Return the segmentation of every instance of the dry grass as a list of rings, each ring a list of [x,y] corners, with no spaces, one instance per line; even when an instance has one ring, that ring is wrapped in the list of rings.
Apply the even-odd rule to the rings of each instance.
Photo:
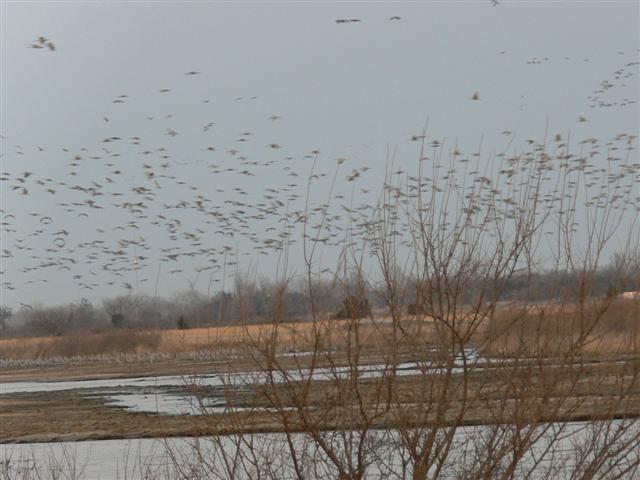
[[[498,311],[492,320],[485,323],[480,334],[489,340],[486,346],[486,351],[494,355],[556,355],[579,346],[577,353],[604,355],[636,354],[640,353],[640,302],[636,299],[620,299],[611,301],[604,299],[596,300],[580,305],[558,305],[550,304],[518,309],[505,309]]]
[[[53,357],[64,357],[64,358],[95,355],[126,353],[138,353],[157,350],[160,344],[161,335],[160,331],[140,331],[114,330],[98,334],[92,333],[74,332],[60,337],[45,337],[12,339],[0,341],[0,358],[4,360],[37,359]]]
[[[283,324],[276,327],[271,324],[262,324],[243,326],[212,327],[182,330],[177,329],[141,331],[129,330],[116,330],[100,333],[77,333],[56,337],[30,337],[0,340],[0,358],[8,360],[61,357],[107,353],[181,353],[205,350],[228,351],[240,349],[249,342],[259,342],[272,337],[277,327],[278,351],[282,352],[295,351],[305,351],[313,348],[313,324],[305,322]],[[334,348],[339,348],[346,321],[337,320],[316,323],[316,327],[329,334]],[[363,326],[363,332],[371,345],[383,343],[386,328],[370,324]]]
[[[258,324],[200,328],[144,331],[116,330],[100,333],[75,333],[58,337],[37,337],[0,340],[0,359],[8,360],[35,359],[117,353],[156,353],[179,354],[201,351],[236,352],[251,344],[269,344],[275,337],[279,353],[294,351],[301,352],[317,349],[339,351],[345,349],[347,320],[325,320],[316,323],[306,322],[278,324]],[[550,304],[542,306],[502,309],[497,311],[493,319],[485,321],[479,328],[476,343],[484,343],[484,350],[492,355],[537,354],[542,353],[553,355],[567,347],[582,331],[587,331],[581,346],[582,353],[597,355],[613,355],[627,353],[638,353],[640,344],[640,302],[632,299],[617,299],[599,317],[596,312],[601,305],[596,301],[581,311],[575,305],[561,307]],[[392,331],[391,319],[377,317],[374,321],[364,320],[359,325],[360,345],[364,352],[384,352]],[[406,340],[405,348],[414,348],[435,343],[434,320],[412,317],[404,320],[405,327],[411,333]],[[322,338],[322,344],[315,344],[318,337]]]
[[[298,352],[309,352],[315,350],[330,350],[339,351],[346,348],[346,332],[349,320],[324,320],[316,323],[304,322],[277,324],[260,324],[244,326],[234,326],[203,328],[186,330],[166,330],[161,333],[160,351],[174,353],[211,349],[233,351],[242,350],[248,345],[268,344],[275,339],[277,353]],[[365,350],[379,350],[387,344],[392,325],[385,319],[376,319],[375,321],[363,320],[360,327],[361,345]],[[317,339],[321,337],[321,344],[316,344]]]

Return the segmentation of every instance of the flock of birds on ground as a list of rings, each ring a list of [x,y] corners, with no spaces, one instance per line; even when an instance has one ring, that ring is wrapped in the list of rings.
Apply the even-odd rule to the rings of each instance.
[[[81,147],[61,146],[15,145],[2,151],[17,168],[1,174],[3,196],[18,195],[23,208],[30,208],[29,218],[0,208],[3,270],[8,262],[17,262],[15,278],[7,279],[2,271],[2,289],[14,290],[66,276],[84,297],[86,290],[154,292],[159,280],[179,287],[185,278],[192,287],[208,276],[208,285],[222,281],[239,263],[239,256],[274,257],[302,239],[327,247],[343,248],[347,242],[354,245],[370,234],[376,206],[383,194],[365,180],[369,166],[350,167],[346,156],[327,162],[318,147],[304,152],[289,152],[286,145],[270,138],[284,136],[284,120],[276,112],[261,121],[266,132],[242,131],[226,146],[215,140],[219,120],[212,118],[194,128],[185,126],[170,112],[137,117],[149,135],[121,131],[124,117],[115,110],[100,116],[103,133],[94,144]],[[608,161],[623,159],[619,154],[635,147],[636,137],[622,133],[608,143],[586,138],[587,152],[581,155],[559,154],[557,158],[592,178],[590,186],[600,186],[600,195],[585,199],[588,205],[612,199],[602,193],[612,181],[617,184],[619,208],[640,212],[640,196],[632,190],[640,183],[640,169],[627,165],[617,173],[589,159],[604,155]],[[590,107],[622,107],[634,104],[636,99],[609,100],[614,90],[636,80],[638,61],[626,62],[587,99]],[[406,200],[431,187],[429,180],[397,168],[383,188]],[[477,167],[481,154],[456,152],[472,185],[492,181]],[[35,160],[50,161],[60,155],[67,160],[54,176],[29,169]],[[522,179],[516,168],[517,158],[503,154],[503,176]],[[434,155],[446,145],[416,133],[406,141],[425,142]],[[111,99],[112,109],[134,104],[135,99],[125,92]],[[535,140],[527,140],[528,150],[519,153],[518,158],[532,158],[542,147]],[[30,47],[55,51],[55,43],[40,36]],[[152,90],[162,109],[162,96],[174,95],[172,88],[163,87]],[[198,147],[186,161],[181,136],[191,145],[196,137]],[[184,72],[185,83],[203,76],[198,70]],[[561,134],[554,138],[556,153],[567,145]],[[399,223],[391,234],[401,236],[407,233],[407,225]],[[254,95],[232,99],[237,103],[259,101]],[[448,180],[457,173],[444,169],[441,179]],[[546,192],[549,202],[557,198],[557,192]],[[336,19],[337,23],[360,22],[356,19]],[[498,193],[494,188],[488,190],[488,199]],[[256,146],[264,153],[253,159]],[[478,91],[469,100],[481,101]],[[265,184],[266,179],[278,179],[272,184]],[[164,276],[179,276],[166,282]],[[11,139],[1,138],[5,147]],[[313,201],[307,196],[313,188]],[[400,21],[396,15],[388,20]]]

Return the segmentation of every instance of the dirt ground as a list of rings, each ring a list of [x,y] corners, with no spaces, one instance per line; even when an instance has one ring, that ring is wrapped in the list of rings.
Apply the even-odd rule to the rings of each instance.
[[[58,365],[39,367],[8,368],[0,370],[0,393],[2,383],[11,382],[40,382],[109,379],[169,375],[191,375],[229,371],[226,362],[215,362],[169,360],[160,362],[129,362],[120,364],[104,363],[97,363],[82,365],[74,365],[62,367]]]
[[[23,443],[159,437],[190,436],[208,435],[225,432],[224,426],[212,416],[174,415],[159,415],[151,413],[130,412],[118,407],[105,405],[101,399],[88,397],[72,390],[70,391],[15,394],[0,400],[0,443]],[[256,418],[256,428],[259,428],[260,420]],[[265,430],[269,430],[266,420],[264,420]]]

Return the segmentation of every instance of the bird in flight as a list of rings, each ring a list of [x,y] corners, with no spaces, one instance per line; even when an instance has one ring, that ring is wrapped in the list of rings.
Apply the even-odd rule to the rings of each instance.
[[[401,20],[401,17],[399,16],[393,16],[389,18],[389,21],[397,21]]]
[[[56,45],[51,41],[45,37],[43,36],[39,36],[34,42],[29,45],[30,48],[40,49],[43,48],[47,48],[51,51],[55,51],[56,49]]]

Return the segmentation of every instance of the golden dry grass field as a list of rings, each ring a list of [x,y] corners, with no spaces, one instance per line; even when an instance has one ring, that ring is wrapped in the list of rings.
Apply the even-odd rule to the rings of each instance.
[[[240,351],[247,347],[274,343],[276,353],[303,352],[319,348],[339,351],[346,347],[346,333],[355,323],[347,320],[328,319],[316,322],[298,322],[274,324],[255,324],[185,329],[151,330],[116,329],[97,333],[77,332],[61,336],[0,339],[0,360],[8,361],[121,354],[185,354],[190,352],[207,351],[215,352]],[[638,354],[640,346],[640,302],[636,299],[617,299],[601,314],[597,314],[598,304],[591,305],[586,313],[575,306],[558,307],[551,304],[540,306],[521,308],[510,307],[498,309],[492,318],[481,320],[473,335],[472,345],[479,345],[487,353],[493,355],[513,355],[524,350],[528,354],[548,352],[552,354],[580,334],[586,337],[581,343],[581,353],[597,355],[622,354]],[[383,351],[393,333],[393,320],[389,317],[377,316],[372,319],[362,319],[357,322],[360,347],[367,351]],[[439,345],[436,323],[431,317],[403,317],[403,333],[406,337],[405,347],[411,349],[426,345]]]

